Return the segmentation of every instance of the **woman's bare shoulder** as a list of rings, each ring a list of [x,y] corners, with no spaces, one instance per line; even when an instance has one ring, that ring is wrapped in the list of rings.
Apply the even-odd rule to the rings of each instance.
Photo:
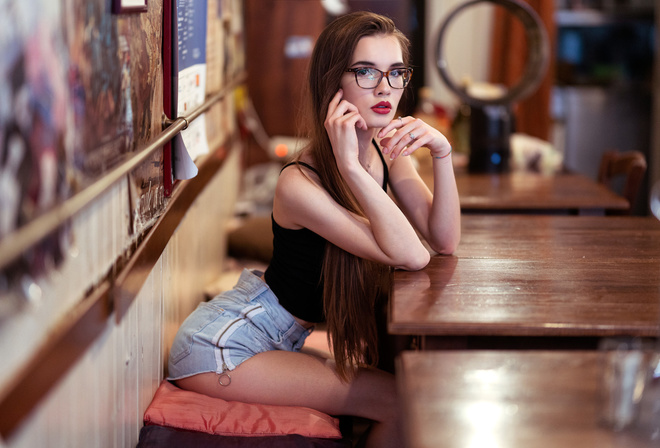
[[[291,165],[282,170],[277,182],[273,204],[273,214],[278,223],[284,227],[291,228],[302,226],[304,215],[310,213],[315,206],[328,200],[329,196],[321,186],[317,174],[313,171],[303,165]]]

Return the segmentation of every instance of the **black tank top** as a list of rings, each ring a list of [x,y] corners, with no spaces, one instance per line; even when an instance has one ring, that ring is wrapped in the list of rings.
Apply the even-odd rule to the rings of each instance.
[[[324,321],[323,302],[322,266],[325,248],[326,240],[308,229],[287,229],[279,226],[271,214],[273,235],[273,255],[270,263],[265,273],[265,281],[278,298],[282,306],[294,316],[306,321],[316,323]],[[387,191],[389,172],[379,146],[374,142],[383,165],[383,189]],[[315,168],[303,162],[296,162],[312,171],[317,172]],[[296,163],[294,162],[286,165],[281,170]]]

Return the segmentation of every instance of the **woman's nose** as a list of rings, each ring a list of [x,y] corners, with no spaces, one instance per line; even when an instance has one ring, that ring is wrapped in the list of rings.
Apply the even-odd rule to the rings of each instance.
[[[388,94],[391,92],[391,88],[389,84],[388,79],[386,79],[386,76],[383,76],[378,84],[375,89],[377,94],[377,95],[381,95]]]

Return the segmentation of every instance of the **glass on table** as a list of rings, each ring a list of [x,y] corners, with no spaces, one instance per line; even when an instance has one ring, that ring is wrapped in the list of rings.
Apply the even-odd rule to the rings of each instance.
[[[639,411],[638,420],[635,426],[637,430],[644,437],[656,444],[660,444],[660,348],[657,341],[655,349],[652,359],[649,364],[649,374],[639,406]],[[652,188],[650,198],[650,210],[655,217],[660,221],[660,181],[657,181]],[[657,339],[660,342],[660,333]]]
[[[650,198],[650,209],[654,216],[660,221],[660,181],[657,181],[652,188]]]
[[[640,437],[646,440],[653,446],[660,446],[660,346],[658,345],[660,341],[660,333],[653,344],[649,342],[648,359],[643,363],[642,367],[646,373],[644,384],[640,399],[636,406],[635,422],[631,425],[630,430],[634,432]],[[660,181],[657,181],[651,190],[649,206],[652,214],[660,221]],[[660,323],[660,315],[658,319]]]
[[[649,373],[639,405],[638,415],[634,427],[635,432],[648,441],[653,442],[653,446],[660,446],[660,353],[657,349],[650,360],[649,367]]]
[[[620,431],[629,427],[636,422],[649,371],[648,367],[652,350],[646,342],[639,338],[606,338],[601,341],[599,348],[603,355],[601,391],[602,395],[601,410],[601,419],[604,424],[616,431]]]

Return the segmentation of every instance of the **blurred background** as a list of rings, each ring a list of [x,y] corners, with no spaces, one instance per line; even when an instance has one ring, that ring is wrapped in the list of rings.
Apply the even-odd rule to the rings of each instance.
[[[640,151],[646,156],[649,168],[636,209],[636,214],[647,214],[650,180],[658,179],[657,143],[653,144],[653,126],[654,76],[658,48],[656,9],[653,0],[530,0],[525,2],[535,10],[544,26],[551,47],[545,76],[532,94],[513,104],[514,132],[547,142],[563,162],[564,167],[596,179],[602,154],[607,150]],[[301,143],[289,138],[297,135],[295,116],[300,106],[301,86],[304,82],[306,65],[315,39],[326,24],[338,15],[355,10],[369,10],[390,16],[412,42],[414,74],[411,84],[411,98],[400,107],[405,115],[423,114],[450,137],[456,150],[469,152],[469,147],[461,141],[462,125],[469,120],[469,110],[441,79],[436,65],[439,29],[450,12],[464,2],[460,0],[345,0],[323,1],[295,0],[245,0],[246,52],[249,91],[268,143],[252,141],[246,156],[247,167],[274,159],[293,150]],[[527,48],[525,31],[520,20],[502,6],[484,1],[464,10],[451,21],[443,40],[444,57],[454,80],[468,87],[510,88],[519,82],[532,49]]]

